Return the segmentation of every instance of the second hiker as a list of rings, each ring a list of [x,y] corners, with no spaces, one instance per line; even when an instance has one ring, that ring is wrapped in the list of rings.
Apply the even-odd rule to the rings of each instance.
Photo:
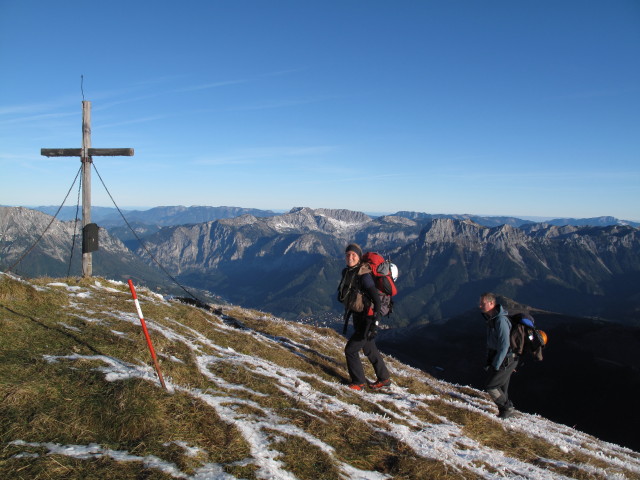
[[[480,296],[479,308],[485,318],[487,329],[487,360],[485,368],[488,373],[486,384],[486,390],[498,408],[500,418],[507,418],[513,415],[515,410],[509,398],[508,391],[511,376],[517,367],[519,358],[510,348],[510,339],[511,323],[508,317],[508,313],[497,301],[496,296],[492,293],[484,293]]]
[[[348,387],[355,390],[363,390],[367,381],[359,354],[361,349],[373,366],[377,378],[376,382],[368,384],[371,389],[379,389],[390,384],[390,376],[384,361],[375,344],[375,338],[381,315],[381,301],[369,265],[362,262],[363,253],[360,246],[354,243],[347,246],[345,251],[346,265],[342,272],[342,276],[338,289],[338,300],[345,305],[345,318],[352,314],[355,330],[345,346],[345,354],[351,382]]]

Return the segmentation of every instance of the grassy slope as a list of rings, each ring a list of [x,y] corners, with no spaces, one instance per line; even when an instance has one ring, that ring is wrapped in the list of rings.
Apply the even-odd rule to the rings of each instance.
[[[79,280],[64,284],[52,279],[23,281],[1,274],[0,283],[0,478],[130,479],[137,478],[280,478],[321,479],[356,478],[422,478],[469,479],[496,476],[527,478],[569,477],[583,479],[640,478],[640,455],[528,414],[508,425],[497,420],[492,405],[483,393],[466,387],[449,385],[389,358],[395,384],[388,393],[355,393],[343,387],[347,377],[342,351],[344,339],[331,330],[303,326],[235,307],[219,307],[211,312],[178,303],[168,303],[147,290],[137,292],[170,391],[163,390],[157,380],[127,285],[100,279]]]

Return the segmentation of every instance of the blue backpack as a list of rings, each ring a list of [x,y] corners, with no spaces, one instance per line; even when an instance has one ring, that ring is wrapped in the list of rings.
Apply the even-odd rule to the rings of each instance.
[[[532,355],[536,361],[543,361],[543,350],[547,343],[547,336],[545,332],[536,328],[534,319],[530,314],[526,313],[517,313],[519,314],[507,315],[511,323],[510,338],[510,343],[511,351],[521,356],[528,353]]]

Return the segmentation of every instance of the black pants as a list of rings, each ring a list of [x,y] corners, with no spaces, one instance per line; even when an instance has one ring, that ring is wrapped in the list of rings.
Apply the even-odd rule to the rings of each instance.
[[[353,318],[355,331],[348,341],[345,347],[345,353],[349,374],[351,378],[351,382],[355,384],[362,384],[366,383],[366,378],[359,353],[361,349],[371,363],[373,367],[378,380],[386,380],[391,378],[383,359],[375,344],[375,340],[366,340],[366,335],[370,326],[375,318],[360,314],[354,314]]]
[[[511,376],[518,365],[518,357],[510,353],[509,353],[506,360],[498,371],[490,371],[487,378],[486,385],[486,390],[494,402],[498,407],[501,412],[513,406],[508,394],[508,390]]]

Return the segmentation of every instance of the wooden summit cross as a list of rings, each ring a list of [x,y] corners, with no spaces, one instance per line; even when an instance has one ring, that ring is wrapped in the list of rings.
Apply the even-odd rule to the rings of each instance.
[[[98,250],[98,226],[91,223],[91,165],[93,156],[134,156],[134,151],[130,148],[91,148],[91,101],[82,101],[83,112],[82,131],[82,148],[75,148],[41,149],[41,155],[49,157],[80,157],[82,165],[82,197],[83,255],[82,268],[84,277],[92,277],[92,252]]]

